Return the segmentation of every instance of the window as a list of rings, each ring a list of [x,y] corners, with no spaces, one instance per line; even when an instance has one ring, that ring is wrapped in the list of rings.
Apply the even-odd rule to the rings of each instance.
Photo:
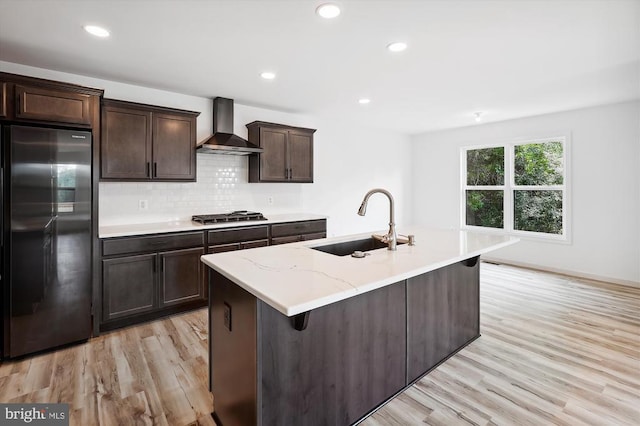
[[[567,240],[568,235],[567,154],[567,137],[559,137],[547,139],[512,143],[497,146],[463,148],[461,161],[463,174],[462,203],[463,208],[462,223],[463,228],[474,228],[563,240]]]

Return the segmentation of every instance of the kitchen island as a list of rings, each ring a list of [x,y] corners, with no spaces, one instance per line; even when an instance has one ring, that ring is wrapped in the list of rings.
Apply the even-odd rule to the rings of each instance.
[[[202,261],[210,267],[209,282],[210,378],[214,401],[214,417],[221,425],[346,425],[356,423],[479,336],[479,255],[518,241],[513,237],[469,232],[426,229],[408,229],[416,238],[416,245],[400,244],[395,252],[383,248],[371,251],[363,258],[333,255],[313,248],[321,246],[368,238],[369,234],[341,237],[203,256]]]

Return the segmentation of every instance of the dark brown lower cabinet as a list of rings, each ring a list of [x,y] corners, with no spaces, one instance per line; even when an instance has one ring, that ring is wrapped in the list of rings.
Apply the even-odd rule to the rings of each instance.
[[[135,322],[136,315],[154,312],[161,314],[163,308],[197,302],[203,303],[207,300],[205,270],[200,258],[204,253],[204,247],[186,249],[108,259],[103,260],[103,321],[108,321],[129,317]]]
[[[205,267],[200,258],[205,252],[204,232],[189,232],[113,238],[102,240],[102,295],[100,331],[104,331],[162,317],[169,314],[187,310],[206,305],[207,291]]]
[[[157,305],[157,288],[155,280],[156,260],[156,254],[148,254],[103,260],[103,319],[107,321],[152,311]]]
[[[253,225],[244,224],[237,227],[204,230],[193,232],[180,232],[108,238],[102,239],[100,244],[102,257],[101,303],[96,303],[95,315],[98,320],[93,334],[146,321],[179,312],[206,306],[208,295],[206,267],[199,258],[206,253],[217,253],[269,246],[272,226],[275,234],[298,241],[305,239],[323,238],[326,234],[326,219],[308,221]],[[277,238],[273,238],[273,245],[278,243]]]
[[[161,253],[159,254],[160,270],[160,307],[175,305],[193,301],[206,300],[205,268],[199,258],[206,253],[204,248],[192,248]]]
[[[479,266],[476,258],[449,266],[308,312],[306,328],[294,327],[295,318],[287,317],[213,270],[209,271],[210,307],[210,381],[214,399],[214,419],[225,426],[247,425],[347,425],[356,423],[425,373],[479,336]]]

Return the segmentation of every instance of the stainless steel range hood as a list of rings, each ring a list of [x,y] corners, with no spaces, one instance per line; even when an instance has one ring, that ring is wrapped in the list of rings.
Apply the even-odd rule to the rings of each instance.
[[[233,133],[233,114],[234,104],[232,99],[217,97],[213,99],[213,135],[198,146],[198,153],[238,155],[246,155],[264,152],[263,149],[252,143],[234,134]]]

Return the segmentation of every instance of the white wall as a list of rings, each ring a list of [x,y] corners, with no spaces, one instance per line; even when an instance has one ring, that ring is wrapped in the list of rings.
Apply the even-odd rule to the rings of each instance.
[[[288,113],[236,104],[234,118],[235,133],[244,137],[248,136],[245,124],[255,120],[268,121],[317,129],[314,140],[314,184],[274,183],[247,183],[248,166],[246,157],[197,154],[197,183],[100,183],[99,220],[101,225],[150,222],[185,219],[196,213],[220,213],[238,209],[259,210],[266,214],[284,212],[306,212],[328,215],[328,232],[329,236],[383,230],[388,226],[388,205],[385,197],[379,196],[372,197],[366,218],[355,214],[366,191],[377,186],[389,189],[396,198],[396,214],[400,229],[411,221],[411,148],[408,136],[361,127],[355,127],[346,120],[339,122],[321,117]],[[197,121],[197,141],[206,138],[212,131],[212,99],[186,95],[0,61],[1,71],[73,83],[106,90],[104,97],[202,112]],[[149,210],[138,210],[138,200],[148,200]],[[267,203],[267,197],[274,197],[273,206]]]
[[[640,286],[640,101],[617,104],[507,121],[413,136],[414,222],[455,229],[460,226],[460,147],[464,146],[503,142],[521,138],[553,136],[561,132],[571,132],[571,151],[572,219],[572,241],[568,244],[530,240],[524,240],[514,245],[492,253],[491,257],[498,260],[586,277]]]

